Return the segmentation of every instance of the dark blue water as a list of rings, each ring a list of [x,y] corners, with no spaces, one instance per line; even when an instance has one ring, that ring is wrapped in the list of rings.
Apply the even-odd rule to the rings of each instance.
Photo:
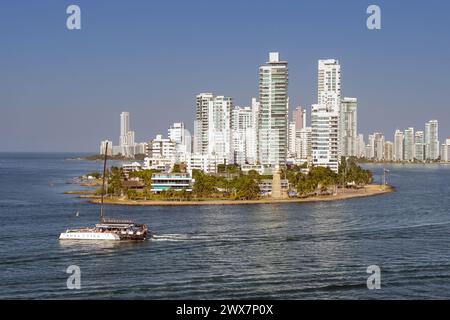
[[[59,233],[67,228],[95,224],[98,216],[98,207],[74,196],[64,195],[64,191],[80,188],[66,183],[74,177],[90,171],[101,170],[101,162],[65,161],[69,154],[0,154],[0,298],[111,298],[115,299],[204,298],[375,299],[450,298],[450,167],[437,165],[423,166],[390,165],[389,182],[397,187],[396,193],[375,197],[323,203],[274,205],[189,207],[129,207],[107,206],[108,216],[129,217],[150,225],[156,239],[140,243],[71,243],[58,241]],[[66,267],[77,264],[81,269],[81,290],[69,290],[66,286]],[[367,290],[368,265],[378,265],[381,269],[381,290]],[[380,180],[381,166],[369,166]],[[81,216],[74,217],[77,210]]]

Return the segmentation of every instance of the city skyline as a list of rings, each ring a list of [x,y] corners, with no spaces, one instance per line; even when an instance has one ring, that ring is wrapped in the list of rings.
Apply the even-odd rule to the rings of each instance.
[[[2,6],[0,25],[8,34],[0,33],[6,49],[0,53],[4,75],[0,80],[0,134],[5,137],[0,143],[0,151],[96,151],[101,137],[115,137],[114,121],[116,114],[126,110],[138,116],[132,124],[138,142],[154,136],[172,122],[185,122],[191,132],[194,118],[195,96],[201,92],[211,92],[233,97],[234,105],[247,106],[252,97],[258,97],[257,66],[266,60],[267,51],[279,51],[289,63],[289,94],[291,109],[301,105],[308,110],[316,101],[316,60],[335,58],[343,65],[343,96],[358,98],[359,131],[365,135],[381,131],[392,142],[394,129],[422,128],[423,122],[433,118],[440,121],[440,142],[450,135],[450,116],[446,110],[449,99],[445,84],[450,68],[447,58],[450,46],[444,39],[450,22],[444,16],[450,4],[434,1],[426,4],[408,3],[406,15],[404,4],[379,1],[383,19],[382,31],[370,31],[365,26],[367,2],[350,1],[340,4],[323,1],[298,3],[291,1],[262,6],[252,4],[200,2],[188,5],[181,2],[149,4],[139,0],[129,7],[124,1],[105,5],[83,1],[78,2],[83,12],[83,29],[78,32],[66,31],[64,23],[67,4],[54,1],[26,4],[30,11],[22,11],[20,1]],[[216,13],[205,17],[207,23],[231,14],[234,23],[225,27],[209,23],[208,30],[191,16],[201,5]],[[284,18],[275,19],[276,28],[250,26],[259,16],[274,11]],[[230,44],[219,49],[217,43],[199,48],[197,42],[208,35]],[[163,37],[156,32],[161,27],[169,27]],[[320,37],[328,41],[317,41]]]

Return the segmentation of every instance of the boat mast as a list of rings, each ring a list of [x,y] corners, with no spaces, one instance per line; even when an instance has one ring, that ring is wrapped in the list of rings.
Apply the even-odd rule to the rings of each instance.
[[[106,142],[105,151],[104,163],[103,168],[103,177],[102,186],[101,199],[100,218],[100,222],[103,222],[104,220],[103,205],[104,201],[105,185],[106,167],[107,158],[108,150],[108,142]]]

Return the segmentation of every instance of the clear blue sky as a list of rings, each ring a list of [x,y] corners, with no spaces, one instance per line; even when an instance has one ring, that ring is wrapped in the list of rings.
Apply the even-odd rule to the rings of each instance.
[[[441,139],[450,135],[450,0],[417,1],[338,0],[224,1],[205,0],[195,1],[104,0],[86,1],[45,0],[37,1],[11,0],[0,3],[0,151],[97,151],[100,139],[109,138],[118,143],[120,111],[129,111],[137,140],[148,140],[159,132],[166,134],[169,123],[183,121],[192,129],[195,111],[195,95],[201,92],[211,92],[234,97],[236,105],[249,105],[252,97],[257,96],[258,66],[268,61],[268,51],[279,51],[282,58],[289,62],[291,108],[301,104],[309,109],[316,100],[317,59],[336,58],[341,61],[343,95],[357,97],[359,101],[359,129],[365,134],[381,130],[390,140],[394,130],[412,126],[422,130],[425,120],[439,119]],[[378,4],[382,11],[382,31],[369,31],[366,27],[366,9],[369,4]],[[80,5],[82,12],[82,31],[66,30],[66,7],[71,4]]]

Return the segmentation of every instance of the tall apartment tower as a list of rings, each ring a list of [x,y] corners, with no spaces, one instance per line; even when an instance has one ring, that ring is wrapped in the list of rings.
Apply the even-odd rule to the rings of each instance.
[[[226,164],[234,163],[234,157],[232,147],[232,138],[231,123],[233,104],[232,97],[218,96],[213,99],[214,100],[209,102],[208,111],[208,134],[206,143],[207,145],[207,154],[216,156],[222,159],[226,159]]]
[[[267,63],[259,68],[259,99],[260,107],[258,119],[258,138],[259,162],[263,165],[273,167],[277,165],[285,165],[288,149],[288,105],[289,101],[288,96],[288,63],[285,61],[280,61],[278,52],[271,52]]]
[[[404,133],[400,130],[396,130],[394,136],[394,160],[398,162],[400,162],[404,160]]]
[[[410,127],[411,128],[406,129],[404,135],[404,160],[407,161],[412,161],[414,160],[415,152],[415,141],[414,128]]]
[[[318,60],[318,104],[323,103],[322,98],[322,93],[327,92],[335,92],[340,99],[341,93],[341,68],[338,60],[334,59],[328,59],[324,60]]]
[[[424,132],[422,131],[416,131],[415,134],[415,139],[414,154],[414,158],[419,161],[424,161],[425,159],[425,147]]]
[[[438,159],[439,157],[439,148],[438,125],[438,121],[436,120],[429,120],[425,125],[425,159],[427,160],[431,160],[433,161]]]
[[[306,127],[306,110],[300,106],[298,106],[293,112],[293,121],[295,124],[295,128],[297,131],[302,129]]]
[[[340,66],[338,61],[334,59],[318,60],[318,104],[312,105],[311,116],[312,138],[312,156],[314,165],[328,167],[337,173],[338,170],[341,152],[340,139],[340,107],[341,93]]]
[[[214,95],[211,93],[202,93],[196,96],[196,116],[194,124],[194,153],[206,155],[208,152],[208,125],[209,117],[208,115],[209,105],[214,99]]]
[[[344,97],[341,101],[340,124],[341,155],[346,157],[358,155],[358,145],[357,122],[357,99]]]
[[[120,135],[119,139],[120,153],[124,156],[129,157],[133,157],[135,152],[135,132],[130,130],[130,116],[129,112],[122,112],[120,115]]]

